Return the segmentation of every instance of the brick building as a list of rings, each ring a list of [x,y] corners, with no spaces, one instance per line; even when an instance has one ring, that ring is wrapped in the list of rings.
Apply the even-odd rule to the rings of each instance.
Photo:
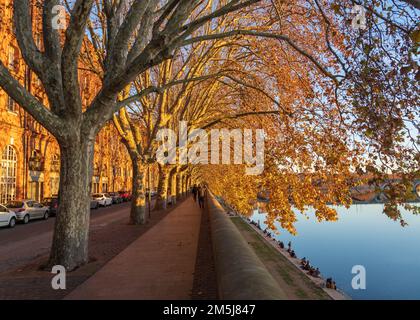
[[[44,198],[58,193],[60,162],[60,151],[54,137],[9,97],[4,91],[0,88],[0,204],[12,199],[28,198],[40,201]],[[132,171],[129,156],[113,125],[109,122],[98,135],[95,147],[94,174],[92,181],[92,192],[106,192],[131,189],[131,181]],[[0,0],[0,36],[2,40],[0,44],[0,59],[9,69],[26,89],[46,105],[48,105],[47,99],[40,82],[35,75],[26,67],[13,34],[12,11],[12,0]],[[99,80],[82,67],[79,74],[83,100],[86,105],[92,100],[100,86]],[[42,38],[37,31],[41,25],[39,10],[34,4],[32,12],[32,21],[35,41],[42,51]]]

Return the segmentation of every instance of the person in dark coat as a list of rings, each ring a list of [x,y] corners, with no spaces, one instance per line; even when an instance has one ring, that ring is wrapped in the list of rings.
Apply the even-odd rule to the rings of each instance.
[[[192,189],[193,197],[195,202],[197,202],[198,192],[198,190],[197,185],[194,185]]]

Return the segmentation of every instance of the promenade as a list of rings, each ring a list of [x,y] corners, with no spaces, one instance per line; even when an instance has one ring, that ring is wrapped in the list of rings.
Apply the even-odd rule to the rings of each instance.
[[[64,299],[71,300],[184,300],[217,298],[217,286],[220,285],[219,290],[236,295],[241,293],[244,285],[253,288],[253,299],[262,299],[271,289],[278,288],[280,294],[272,299],[289,299],[293,300],[308,299],[322,300],[332,298],[316,284],[309,280],[305,274],[290,261],[261,238],[260,234],[238,217],[231,217],[215,222],[214,217],[209,219],[214,222],[211,233],[208,224],[208,210],[201,210],[192,197],[188,197],[170,212],[85,281],[72,290]],[[214,200],[209,199],[208,209],[215,214]],[[216,270],[207,267],[213,265],[213,253],[212,246],[215,250]],[[230,266],[235,269],[238,263],[242,264],[237,274],[232,274]],[[219,218],[226,216],[223,210],[218,213]],[[238,286],[237,277],[244,281]],[[210,233],[220,240],[212,239]],[[246,247],[238,245],[241,240]],[[229,233],[219,238],[228,229]],[[217,281],[223,281],[223,286]],[[246,270],[241,268],[246,265]]]
[[[193,286],[194,275],[201,218],[201,210],[190,196],[156,225],[139,238],[114,258],[100,270],[68,295],[65,299],[126,299],[131,300],[136,299],[178,299],[183,300],[190,299]],[[118,237],[118,233],[113,236]]]

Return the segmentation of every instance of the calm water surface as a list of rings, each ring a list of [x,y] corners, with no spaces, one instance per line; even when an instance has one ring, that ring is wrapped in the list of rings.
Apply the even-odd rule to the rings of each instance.
[[[383,204],[370,204],[366,205],[354,205],[349,209],[338,207],[339,218],[338,222],[326,222],[318,223],[310,211],[309,220],[299,213],[296,225],[299,235],[293,236],[279,227],[280,235],[275,237],[286,244],[289,240],[299,258],[306,257],[314,266],[319,267],[324,277],[333,277],[339,288],[354,299],[420,299],[420,216],[415,216],[403,210],[403,216],[409,226],[402,228],[400,224],[389,219],[382,212]],[[363,265],[366,269],[366,290],[354,290],[351,285],[351,281],[354,276],[351,272],[353,265]],[[255,212],[251,218],[255,221],[260,221],[261,226],[265,229],[265,215]]]

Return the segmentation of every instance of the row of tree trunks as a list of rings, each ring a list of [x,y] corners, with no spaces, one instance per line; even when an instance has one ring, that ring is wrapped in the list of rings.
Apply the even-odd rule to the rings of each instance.
[[[159,165],[159,172],[157,190],[157,196],[154,210],[166,210],[170,197],[172,204],[186,196],[189,186],[188,182],[190,178],[187,174],[174,167]],[[139,158],[132,154],[133,171],[132,192],[132,202],[130,214],[130,223],[136,225],[144,224],[147,222],[146,211],[145,178],[145,174],[147,167]]]

